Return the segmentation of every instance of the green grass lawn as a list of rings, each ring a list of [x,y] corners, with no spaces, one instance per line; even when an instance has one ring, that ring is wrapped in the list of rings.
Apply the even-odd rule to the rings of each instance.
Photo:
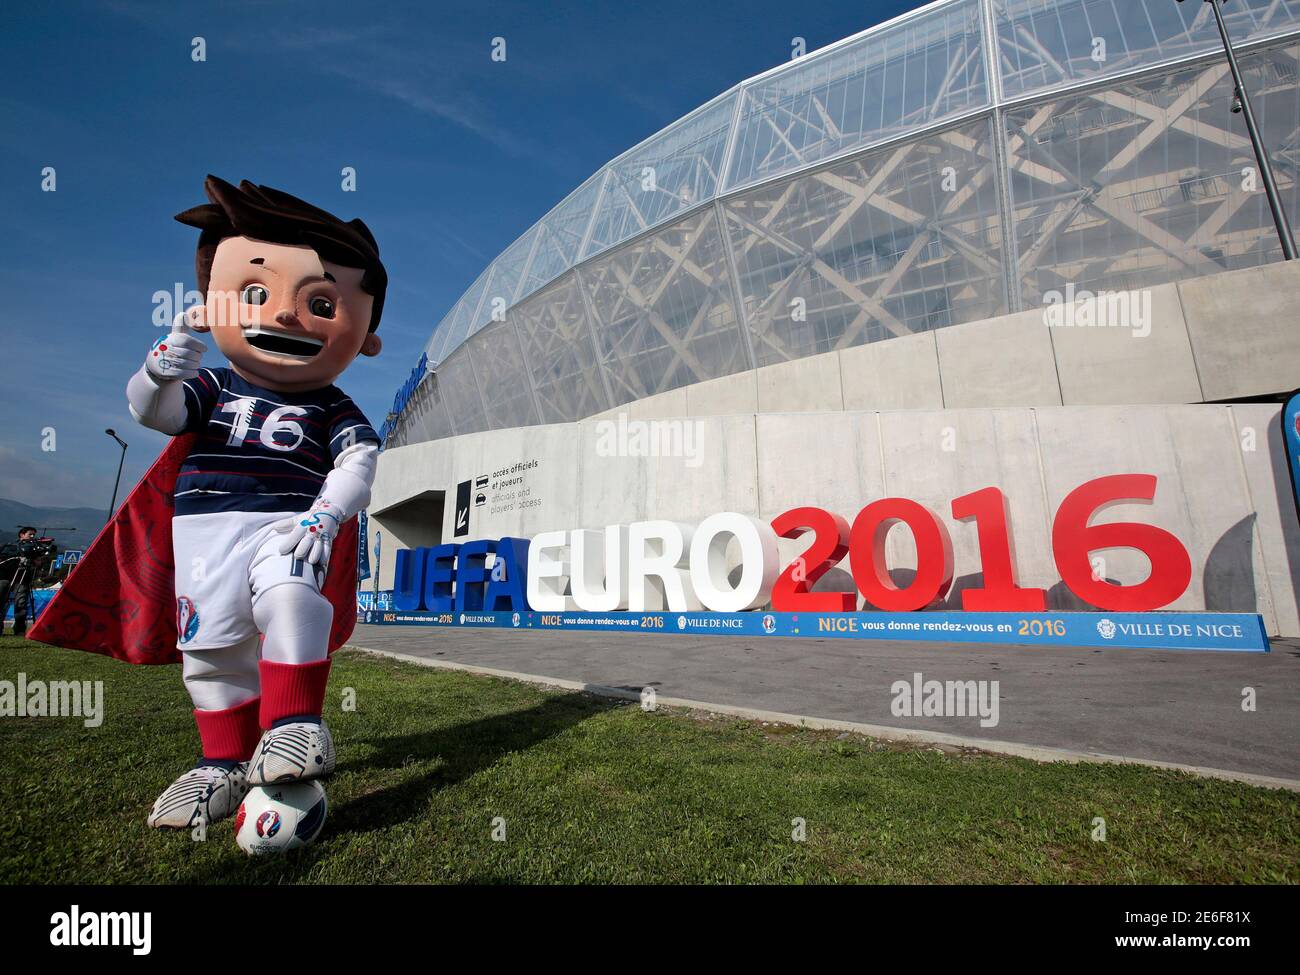
[[[211,827],[206,842],[146,829],[144,819],[157,793],[194,759],[199,748],[177,667],[138,667],[7,638],[0,639],[0,680],[104,680],[106,713],[102,727],[87,730],[79,718],[0,718],[0,880],[7,882],[941,882],[1296,882],[1300,877],[1300,796],[1137,766],[1046,764],[983,754],[954,754],[666,709],[646,714],[639,706],[347,652],[336,657],[326,714],[338,744],[339,769],[328,785],[332,811],[319,843],[287,858],[250,860],[233,843],[231,820]],[[355,688],[356,711],[340,711],[344,688]],[[1095,816],[1106,819],[1106,842],[1091,840]],[[791,839],[796,816],[806,821],[806,841]],[[505,840],[492,839],[494,817],[505,819]]]

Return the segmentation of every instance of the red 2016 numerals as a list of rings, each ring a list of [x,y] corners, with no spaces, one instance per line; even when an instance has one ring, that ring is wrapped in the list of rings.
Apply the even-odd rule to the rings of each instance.
[[[782,572],[771,595],[774,611],[842,611],[854,609],[853,593],[811,593],[808,587],[850,552],[854,582],[870,606],[889,611],[912,611],[942,603],[952,585],[953,567],[952,541],[942,521],[932,511],[909,499],[889,498],[873,502],[859,512],[850,530],[842,517],[816,507],[796,508],[777,517],[772,524],[779,537],[795,538],[811,530],[816,537],[805,553]],[[1093,514],[1117,503],[1150,502],[1154,497],[1156,477],[1129,473],[1090,480],[1066,496],[1058,510],[1052,528],[1053,555],[1063,582],[1081,599],[1099,608],[1114,611],[1146,611],[1170,604],[1185,591],[1191,579],[1191,558],[1175,536],[1155,526],[1126,522],[1089,526]],[[975,522],[983,577],[982,586],[962,591],[962,609],[973,611],[1044,611],[1045,590],[1021,587],[1016,583],[1016,561],[1007,500],[997,487],[989,487],[955,499],[950,506],[954,520]],[[1141,583],[1123,586],[1095,578],[1089,553],[1106,548],[1132,548],[1144,553],[1151,565],[1149,577]],[[902,589],[893,582],[884,559],[885,541],[891,527],[901,523],[910,530],[916,542],[917,568],[913,581]]]
[[[1045,590],[1037,588],[1023,589],[1016,584],[1016,561],[1013,537],[1010,528],[1009,506],[1005,496],[997,487],[990,487],[955,499],[951,504],[952,516],[959,521],[973,519],[977,528],[980,559],[983,571],[983,586],[962,591],[962,609],[969,611],[1013,611],[1034,612],[1046,609]]]
[[[1119,503],[1150,503],[1155,494],[1157,479],[1154,475],[1129,474],[1102,477],[1087,482],[1068,494],[1057,511],[1052,530],[1052,548],[1058,571],[1066,585],[1081,599],[1100,608],[1116,611],[1143,611],[1155,609],[1173,602],[1186,590],[1191,578],[1191,562],[1186,549],[1174,535],[1155,526],[1138,523],[1120,522],[1091,526],[1087,523],[1097,511]],[[1134,585],[1122,586],[1095,578],[1089,552],[1105,548],[1133,548],[1143,553],[1150,562],[1151,570],[1146,580]]]
[[[950,537],[944,525],[928,509],[916,502],[899,498],[886,498],[871,503],[861,510],[854,522],[850,535],[851,569],[856,585],[868,603],[886,611],[909,611],[922,609],[936,604],[945,598],[951,586],[953,574],[953,551]],[[915,539],[918,566],[913,580],[906,588],[899,588],[890,577],[885,558],[885,541],[890,528],[899,523],[905,524]]]
[[[846,592],[809,592],[810,587],[831,568],[840,562],[849,550],[849,526],[843,517],[817,507],[803,507],[786,511],[771,522],[778,537],[794,539],[810,531],[814,533],[813,543],[780,574],[773,588],[772,601],[774,609],[811,612],[854,611],[856,602],[854,594]]]

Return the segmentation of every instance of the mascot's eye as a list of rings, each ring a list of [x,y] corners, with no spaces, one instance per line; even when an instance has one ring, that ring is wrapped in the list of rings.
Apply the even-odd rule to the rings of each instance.
[[[309,309],[314,316],[327,319],[333,319],[335,316],[335,305],[330,299],[319,296],[311,299],[309,303]]]
[[[259,285],[250,285],[243,290],[241,297],[244,303],[252,305],[264,305],[269,299],[269,292],[263,287]]]

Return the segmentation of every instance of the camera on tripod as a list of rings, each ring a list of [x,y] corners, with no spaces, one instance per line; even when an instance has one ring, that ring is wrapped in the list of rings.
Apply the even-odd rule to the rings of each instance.
[[[36,538],[34,539],[20,540],[15,544],[16,554],[19,558],[28,560],[29,564],[40,564],[48,562],[52,562],[57,553],[57,546],[51,538]]]
[[[57,547],[52,537],[42,536],[34,527],[20,527],[17,541],[0,546],[0,621],[8,616],[11,604],[13,608],[14,635],[23,635],[27,620],[36,618],[36,605],[35,590],[49,585],[55,580]]]
[[[51,537],[20,536],[18,540],[0,547],[0,577],[11,579],[22,572],[31,581],[44,578],[52,574],[54,561],[58,550],[57,545]]]

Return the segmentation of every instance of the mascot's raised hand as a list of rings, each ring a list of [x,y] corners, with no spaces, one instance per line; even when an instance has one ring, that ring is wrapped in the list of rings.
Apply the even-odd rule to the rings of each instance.
[[[326,498],[318,497],[309,510],[297,516],[277,522],[273,527],[276,532],[289,534],[280,547],[280,554],[285,555],[293,553],[294,557],[309,564],[327,566],[334,537],[338,531],[343,512]]]
[[[195,334],[196,328],[202,328],[204,306],[195,306],[176,316],[169,333],[155,341],[146,359],[145,368],[156,380],[169,381],[189,379],[197,375],[202,353],[208,348]]]

